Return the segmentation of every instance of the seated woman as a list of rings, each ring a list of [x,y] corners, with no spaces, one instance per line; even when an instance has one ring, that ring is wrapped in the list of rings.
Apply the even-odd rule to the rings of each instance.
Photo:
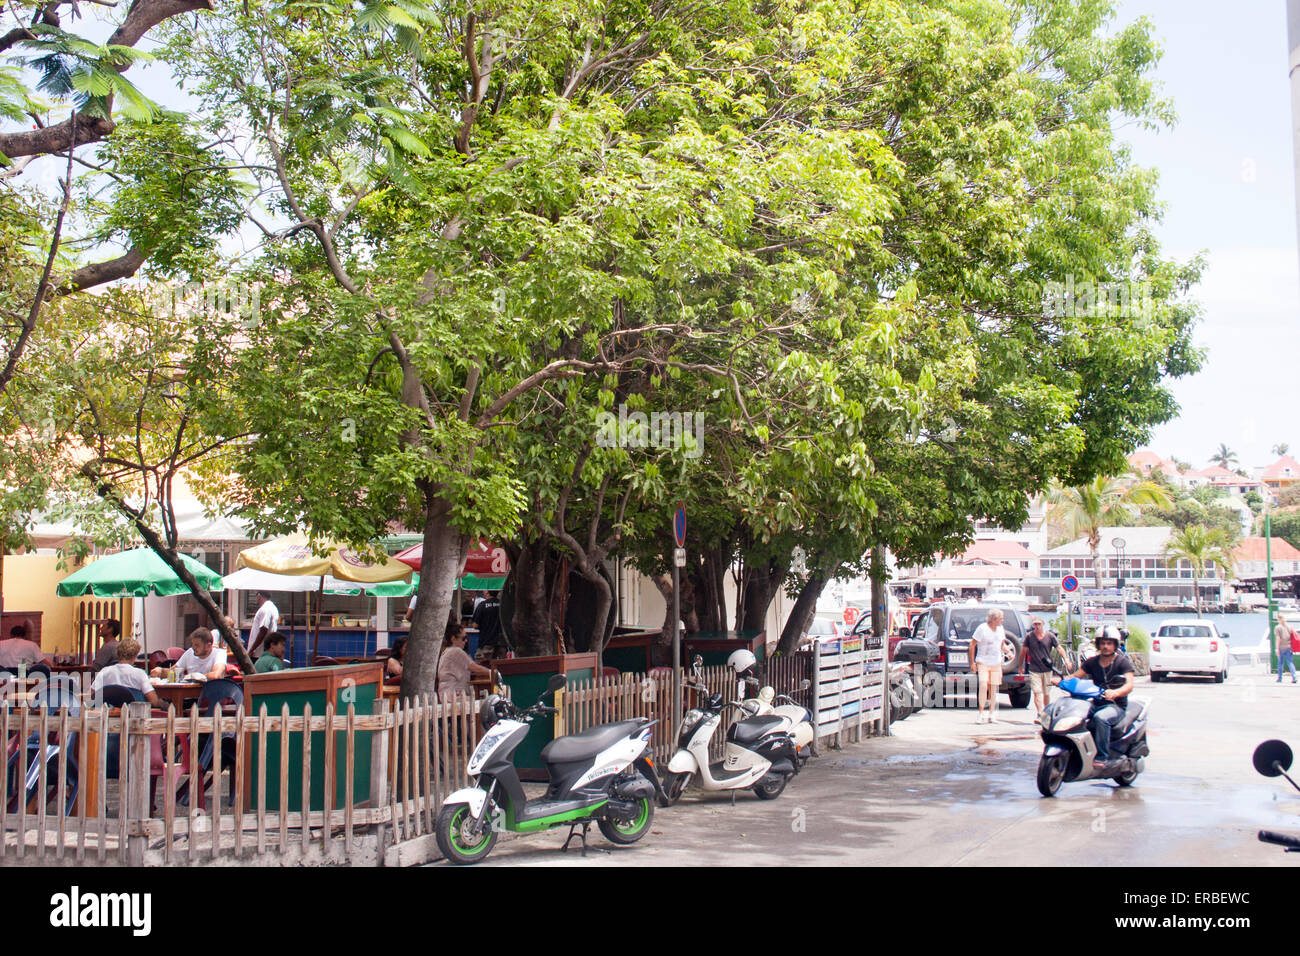
[[[385,682],[390,683],[399,682],[402,674],[402,659],[407,641],[407,636],[397,637],[392,646],[390,654],[385,663]]]
[[[107,687],[122,688],[138,692],[143,699],[155,707],[166,709],[167,706],[155,691],[145,671],[133,664],[140,651],[140,643],[133,638],[127,637],[119,640],[116,651],[116,662],[104,668],[96,675],[92,685],[92,691],[99,697]]]
[[[458,693],[467,695],[471,693],[470,683],[471,677],[488,677],[491,673],[489,669],[478,664],[470,657],[466,650],[468,642],[464,627],[458,623],[448,625],[445,635],[445,648],[439,661],[437,690],[440,700]]]

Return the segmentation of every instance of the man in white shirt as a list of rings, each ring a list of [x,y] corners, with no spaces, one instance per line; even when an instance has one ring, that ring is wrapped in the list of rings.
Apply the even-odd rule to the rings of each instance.
[[[211,681],[225,676],[227,652],[215,646],[210,629],[199,627],[190,636],[191,645],[176,663],[176,667],[180,676],[199,672]],[[162,676],[163,668],[159,667],[154,669],[153,676]]]
[[[999,692],[1002,681],[1003,643],[1006,639],[1003,623],[1003,611],[995,609],[989,609],[985,623],[979,626],[974,633],[968,648],[968,660],[974,664],[978,675],[978,723],[991,723],[995,720]],[[987,704],[988,716],[984,715]]]
[[[24,625],[19,624],[12,627],[9,639],[0,640],[0,669],[16,672],[22,664],[30,667],[45,661],[45,656],[39,645],[27,638],[27,630]]]
[[[278,630],[280,615],[277,607],[265,593],[259,592],[255,595],[260,603],[250,628],[250,644],[248,651],[250,657],[254,656],[256,650],[266,636]]]
[[[145,671],[137,667],[133,663],[140,650],[140,645],[134,638],[128,638],[117,641],[117,658],[116,662],[103,668],[96,676],[92,685],[92,691],[99,696],[106,687],[118,687],[136,691],[153,706],[165,709],[166,706],[154,689]]]

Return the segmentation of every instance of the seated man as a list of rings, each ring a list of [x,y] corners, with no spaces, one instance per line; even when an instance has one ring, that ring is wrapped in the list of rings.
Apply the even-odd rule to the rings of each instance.
[[[278,632],[272,632],[265,639],[264,645],[265,649],[256,662],[255,673],[266,673],[286,669],[288,665],[283,660],[286,647],[286,636]]]
[[[139,642],[129,637],[116,642],[117,659],[115,663],[104,668],[96,675],[92,685],[92,690],[98,698],[107,687],[117,687],[137,691],[142,695],[143,699],[152,705],[161,709],[166,709],[167,705],[154,690],[144,670],[134,666],[134,661],[140,650]]]
[[[122,629],[119,621],[115,619],[109,619],[99,623],[98,634],[103,643],[93,659],[93,670],[98,672],[111,665],[115,664],[117,660],[117,650]]]
[[[203,674],[208,680],[216,680],[225,676],[227,657],[226,651],[216,646],[210,629],[201,627],[195,629],[190,636],[191,645],[176,663],[177,674],[182,677],[192,673]],[[157,667],[152,672],[154,676],[162,676],[165,668]]]
[[[17,674],[20,668],[25,666],[29,672],[39,670],[49,675],[49,662],[38,644],[28,639],[26,626],[22,624],[12,626],[9,638],[0,641],[0,670]]]
[[[1120,653],[1120,636],[1116,627],[1108,626],[1100,631],[1094,642],[1099,654],[1084,662],[1072,676],[1090,680],[1104,690],[1102,698],[1094,702],[1091,717],[1093,737],[1097,745],[1097,755],[1094,761],[1094,769],[1106,769],[1110,763],[1110,745],[1113,727],[1122,717],[1127,705],[1127,697],[1133,689],[1135,669],[1127,655]],[[1059,678],[1053,678],[1052,684],[1059,684]]]

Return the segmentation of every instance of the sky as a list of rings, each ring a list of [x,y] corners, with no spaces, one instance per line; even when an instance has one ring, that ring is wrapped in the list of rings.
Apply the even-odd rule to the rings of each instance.
[[[1208,353],[1201,373],[1170,383],[1182,414],[1154,430],[1150,449],[1202,467],[1222,442],[1235,452],[1243,469],[1274,461],[1272,446],[1285,442],[1300,458],[1300,367],[1300,278],[1285,0],[1248,0],[1227,6],[1219,0],[1117,0],[1117,24],[1147,17],[1165,52],[1155,72],[1163,94],[1172,99],[1179,118],[1175,128],[1152,132],[1129,126],[1119,130],[1138,164],[1158,170],[1165,217],[1157,231],[1167,254],[1182,260],[1204,253],[1209,265],[1193,295],[1204,311],[1194,338]],[[141,65],[131,75],[147,94],[173,108],[191,105],[161,64]],[[37,173],[52,186],[59,171],[51,165]]]
[[[1170,384],[1182,408],[1179,418],[1155,429],[1151,449],[1204,467],[1221,442],[1235,452],[1244,469],[1273,462],[1272,446],[1284,442],[1300,457],[1300,368],[1300,285],[1286,13],[1284,0],[1249,0],[1231,5],[1211,0],[1120,0],[1117,19],[1128,23],[1142,16],[1150,20],[1165,52],[1155,74],[1179,116],[1176,128],[1155,133],[1129,128],[1119,134],[1131,144],[1135,161],[1160,172],[1159,194],[1167,209],[1158,232],[1166,253],[1182,260],[1202,251],[1209,262],[1201,284],[1192,294],[1204,311],[1194,339],[1209,351],[1201,373]]]

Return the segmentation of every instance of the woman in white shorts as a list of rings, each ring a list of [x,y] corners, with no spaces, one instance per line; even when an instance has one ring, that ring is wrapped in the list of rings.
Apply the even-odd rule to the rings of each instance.
[[[968,651],[968,659],[973,661],[978,675],[978,723],[993,722],[996,713],[998,696],[1002,679],[1002,648],[1006,635],[1003,626],[1003,611],[992,609],[987,614],[986,623],[979,626],[973,634]]]

